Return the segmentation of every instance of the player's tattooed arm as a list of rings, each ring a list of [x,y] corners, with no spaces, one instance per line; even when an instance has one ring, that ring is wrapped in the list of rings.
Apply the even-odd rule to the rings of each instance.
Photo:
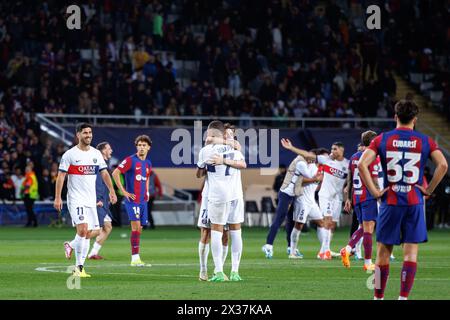
[[[215,154],[208,162],[209,164],[214,165],[226,165],[236,169],[244,169],[248,166],[247,165],[245,160],[235,160],[227,158],[224,158],[223,155],[219,155]]]
[[[109,191],[110,202],[114,205],[117,201],[117,196],[114,189],[111,178],[107,170],[105,169],[106,170],[102,170],[101,173],[102,178],[106,185]]]
[[[346,183],[346,185],[344,189],[344,197],[345,201],[344,210],[345,212],[350,213],[352,205],[352,200],[351,198],[353,186],[351,173],[350,175],[349,173],[347,176]]]
[[[305,150],[299,149],[293,146],[290,140],[288,139],[283,138],[282,140],[281,138],[281,143],[284,148],[293,152],[301,156],[306,160],[309,161],[311,160],[316,161],[317,157],[316,154],[309,152]]]

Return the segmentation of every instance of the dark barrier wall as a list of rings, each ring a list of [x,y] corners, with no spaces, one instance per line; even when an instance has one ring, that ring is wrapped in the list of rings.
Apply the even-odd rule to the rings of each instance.
[[[196,155],[201,147],[200,132],[194,133],[194,129],[155,128],[149,129],[102,127],[95,127],[94,132],[93,146],[102,141],[109,141],[114,151],[113,156],[120,160],[135,152],[134,140],[138,135],[145,134],[149,135],[153,142],[152,148],[149,155],[154,167],[171,168],[183,168],[195,167]],[[348,159],[356,150],[356,146],[364,129],[280,129],[278,133],[272,130],[261,131],[259,128],[258,131],[245,131],[246,136],[245,149],[245,156],[250,168],[265,167],[271,166],[270,158],[272,149],[280,154],[280,164],[288,164],[296,156],[283,148],[279,142],[281,138],[289,138],[295,146],[307,149],[318,147],[324,147],[330,149],[333,142],[341,141],[346,145],[345,155]],[[271,145],[276,141],[278,146]],[[184,163],[179,162],[184,159]],[[73,127],[68,129],[73,130]]]

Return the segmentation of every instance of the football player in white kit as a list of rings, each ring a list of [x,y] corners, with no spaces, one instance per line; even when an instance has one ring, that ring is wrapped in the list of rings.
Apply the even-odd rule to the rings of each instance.
[[[223,144],[211,144],[204,147],[200,150],[198,164],[197,177],[201,177],[206,169],[208,182],[208,205],[207,207],[208,217],[211,223],[211,249],[215,266],[214,276],[208,281],[217,282],[221,282],[225,281],[223,270],[222,253],[222,243],[223,227],[228,222],[231,230],[237,230],[237,225],[243,221],[243,213],[241,218],[229,213],[239,211],[234,209],[239,206],[239,199],[238,192],[230,188],[233,182],[232,175],[232,168],[239,169],[247,168],[244,158],[230,159],[239,154],[230,147]],[[223,138],[225,131],[223,123],[219,121],[212,121],[208,127],[208,136]],[[232,243],[232,265],[236,264],[235,258],[240,260],[240,255],[234,252]],[[233,269],[229,280],[239,281],[240,279]]]
[[[283,139],[283,147],[303,157],[308,161],[313,160],[323,165],[324,171],[324,176],[319,194],[319,206],[322,212],[324,218],[326,231],[323,244],[319,253],[319,258],[323,260],[331,260],[332,257],[330,248],[330,244],[332,236],[332,232],[336,228],[336,224],[339,220],[342,209],[343,190],[348,174],[348,165],[349,161],[344,157],[344,145],[340,142],[333,143],[330,155],[316,155],[310,152],[296,148],[292,144],[288,139]]]
[[[200,271],[199,276],[199,281],[208,281],[207,263],[209,252],[210,231],[211,229],[210,222],[208,218],[207,203],[208,205],[208,180],[206,176],[202,187],[202,198],[197,226],[200,228],[200,238],[198,250],[199,254]],[[240,151],[241,147],[238,141],[234,140],[234,127],[229,124],[225,124],[225,136],[222,138],[207,136],[205,143],[206,145],[211,144],[226,144],[231,146],[235,149]],[[228,252],[228,243],[229,233],[228,226],[225,226],[222,238],[222,259],[223,265],[226,260]],[[224,274],[225,281],[230,279]],[[206,175],[206,170],[203,170],[203,175]]]
[[[321,246],[324,241],[325,232],[323,216],[318,205],[315,200],[315,192],[320,181],[322,180],[323,176],[318,176],[318,165],[312,160],[308,160],[308,168],[310,175],[314,178],[310,179],[304,178],[303,185],[303,194],[295,198],[293,217],[295,224],[291,234],[290,250],[289,259],[300,259],[304,256],[300,254],[294,254],[298,249],[298,244],[299,236],[304,225],[308,219],[314,222],[317,226],[317,233]],[[318,149],[309,151],[316,154],[320,154]],[[310,182],[306,182],[304,181],[314,180]]]
[[[67,191],[67,205],[74,226],[76,226],[76,234],[74,244],[76,262],[76,266],[73,271],[73,275],[79,277],[91,277],[85,272],[84,265],[89,249],[89,239],[97,236],[100,231],[99,222],[96,207],[96,176],[99,170],[101,172],[101,176],[109,191],[109,197],[112,204],[117,203],[117,197],[112,184],[111,178],[107,170],[107,166],[101,152],[90,145],[92,141],[92,126],[86,123],[80,123],[76,129],[76,135],[78,140],[78,144],[64,153],[60,162],[59,171],[56,181],[54,207],[59,213],[62,209],[63,203],[62,204],[61,193],[66,175],[68,175]]]

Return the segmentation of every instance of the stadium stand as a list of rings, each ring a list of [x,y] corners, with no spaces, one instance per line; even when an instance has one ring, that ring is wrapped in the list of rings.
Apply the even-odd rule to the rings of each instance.
[[[246,1],[149,0],[145,1],[123,0],[82,1],[83,30],[69,32],[65,26],[65,8],[71,2],[51,0],[42,3],[26,0],[18,2],[0,2],[0,192],[2,198],[11,198],[11,176],[17,166],[23,171],[27,162],[34,162],[42,200],[52,198],[58,160],[67,147],[41,130],[34,113],[97,115],[132,115],[136,117],[127,123],[142,124],[141,116],[169,115],[170,120],[152,119],[148,126],[174,127],[183,123],[177,116],[234,116],[242,118],[236,125],[243,127],[263,125],[287,127],[290,123],[253,121],[251,117],[269,117],[274,119],[314,117],[331,117],[342,118],[365,117],[390,118],[397,88],[394,71],[408,79],[427,95],[434,105],[450,117],[448,74],[449,58],[446,53],[449,31],[445,1],[372,1],[382,8],[384,30],[368,32],[365,28],[362,9],[367,1],[323,1],[309,0],[287,1],[256,0]],[[308,126],[349,128],[349,123],[317,123]],[[322,143],[324,137],[317,133],[310,141]],[[115,119],[99,120],[99,125],[114,124]]]

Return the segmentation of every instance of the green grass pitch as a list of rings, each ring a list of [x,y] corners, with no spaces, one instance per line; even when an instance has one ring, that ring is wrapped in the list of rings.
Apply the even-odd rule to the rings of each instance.
[[[144,230],[141,240],[141,258],[153,267],[134,268],[129,266],[130,258],[129,228],[114,229],[109,240],[105,244],[100,253],[106,259],[102,261],[87,260],[86,269],[93,277],[81,280],[81,289],[68,290],[67,279],[69,275],[65,271],[75,260],[67,261],[64,256],[63,241],[72,239],[75,229],[67,228],[58,229],[43,227],[32,229],[13,227],[1,227],[0,232],[0,299],[68,299],[72,300],[87,299],[177,299],[184,300],[207,299],[223,299],[227,300],[242,299],[281,299],[285,300],[300,299],[328,300],[337,299],[372,299],[373,291],[368,289],[366,283],[369,276],[362,269],[362,262],[352,260],[351,270],[342,267],[340,259],[329,261],[317,261],[318,241],[314,230],[300,236],[300,250],[306,257],[302,260],[287,260],[285,230],[280,230],[274,246],[275,254],[272,260],[266,260],[260,248],[265,242],[267,230],[260,228],[243,229],[244,248],[240,271],[243,282],[210,283],[198,281],[198,230],[193,227],[160,227],[155,230]],[[429,232],[429,242],[420,246],[418,270],[410,299],[450,299],[450,233],[447,229]],[[394,253],[398,259],[391,263],[390,277],[385,299],[396,299],[399,294],[401,262],[401,247],[396,247]],[[348,238],[348,227],[335,233],[331,248],[336,251],[345,244]],[[231,253],[230,249],[224,271],[229,274],[231,266]],[[210,276],[213,269],[211,253],[208,265]],[[128,238],[122,238],[120,234],[126,234]]]

